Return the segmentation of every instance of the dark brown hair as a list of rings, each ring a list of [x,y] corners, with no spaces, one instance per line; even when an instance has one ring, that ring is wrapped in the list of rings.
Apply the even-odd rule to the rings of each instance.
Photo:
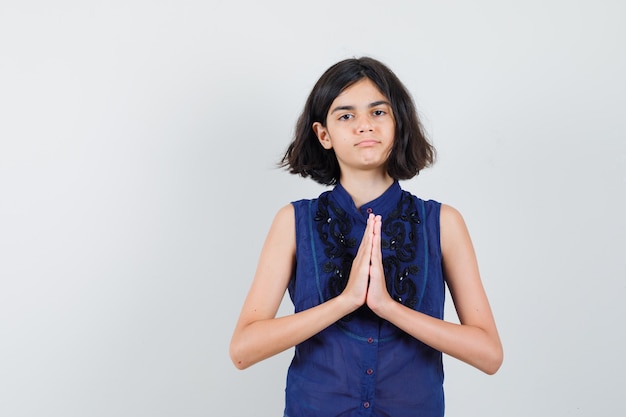
[[[395,120],[395,136],[393,146],[386,165],[387,172],[393,179],[402,180],[415,177],[421,169],[431,165],[435,158],[435,150],[426,137],[412,98],[406,88],[392,71],[378,60],[368,57],[345,59],[330,67],[318,80],[306,101],[305,106],[297,122],[293,141],[289,145],[279,165],[288,169],[290,173],[312,178],[316,182],[326,185],[334,185],[339,181],[340,169],[334,151],[323,149],[312,127],[316,121],[325,126],[329,108],[336,97],[348,87],[365,78],[370,79],[390,102]]]

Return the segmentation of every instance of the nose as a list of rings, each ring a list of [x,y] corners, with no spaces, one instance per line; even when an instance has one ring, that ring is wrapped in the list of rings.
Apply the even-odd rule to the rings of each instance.
[[[373,131],[373,126],[371,120],[367,117],[361,117],[359,120],[359,124],[357,125],[357,129],[359,133],[369,132]]]

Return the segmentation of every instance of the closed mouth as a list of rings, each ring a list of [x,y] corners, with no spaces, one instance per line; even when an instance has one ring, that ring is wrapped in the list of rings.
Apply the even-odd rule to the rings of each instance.
[[[369,146],[374,145],[379,143],[379,141],[372,139],[366,139],[368,140],[363,140],[355,144],[355,146]]]

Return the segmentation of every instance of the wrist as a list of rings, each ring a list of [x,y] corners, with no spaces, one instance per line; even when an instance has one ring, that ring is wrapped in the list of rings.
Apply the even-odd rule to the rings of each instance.
[[[370,309],[378,316],[383,319],[390,321],[389,318],[393,316],[393,312],[395,308],[401,305],[395,301],[391,297],[387,297],[387,298],[373,305],[369,305]]]
[[[344,314],[341,316],[351,313],[359,308],[363,304],[358,298],[344,292],[334,298],[339,307],[337,308]]]

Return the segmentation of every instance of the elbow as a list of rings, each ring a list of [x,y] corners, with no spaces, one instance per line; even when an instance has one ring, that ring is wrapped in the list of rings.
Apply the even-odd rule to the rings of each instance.
[[[235,367],[239,370],[243,370],[249,367],[251,364],[249,361],[245,360],[245,355],[242,351],[241,345],[233,340],[230,344],[229,351],[229,355],[232,362]]]
[[[247,368],[248,366],[244,364],[244,362],[240,360],[237,360],[233,358],[231,358],[232,361],[235,367],[239,370],[243,370]]]
[[[501,359],[500,361],[494,361],[490,363],[483,367],[482,371],[486,374],[489,375],[494,375],[500,368],[502,363]]]
[[[231,355],[231,359],[235,367],[239,370],[243,370],[247,368],[248,367],[243,361],[232,356]]]
[[[241,357],[234,355],[231,353],[230,357],[233,364],[238,370],[243,370],[249,367],[249,366]]]
[[[503,351],[502,347],[499,343],[492,351],[486,359],[485,362],[481,368],[483,372],[489,375],[494,375],[500,368],[503,362]]]

